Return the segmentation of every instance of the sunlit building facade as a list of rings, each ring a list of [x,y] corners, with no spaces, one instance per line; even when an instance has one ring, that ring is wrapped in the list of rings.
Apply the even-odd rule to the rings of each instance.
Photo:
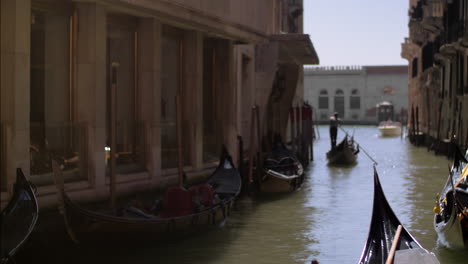
[[[352,124],[378,124],[379,120],[378,110],[379,104],[386,102],[392,104],[394,111],[392,115],[394,121],[399,121],[406,120],[407,106],[407,89],[408,67],[403,65],[396,66],[344,66],[310,67],[305,67],[304,90],[304,98],[314,107],[315,113],[314,119],[321,123],[328,122],[329,118],[336,112],[339,114],[339,118],[345,123]]]
[[[402,57],[408,60],[410,69],[409,82],[409,107],[410,111],[408,123],[411,132],[420,138],[417,143],[424,143],[432,147],[437,151],[448,142],[454,142],[463,149],[468,148],[468,76],[467,72],[468,66],[468,1],[464,0],[450,1],[435,0],[431,1],[411,0],[409,4],[409,36],[402,45]]]

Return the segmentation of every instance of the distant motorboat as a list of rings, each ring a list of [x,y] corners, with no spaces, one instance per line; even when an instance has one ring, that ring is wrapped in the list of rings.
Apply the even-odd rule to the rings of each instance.
[[[382,121],[381,123],[380,121],[378,128],[380,132],[381,136],[386,137],[391,137],[400,136],[401,134],[401,124],[400,122],[386,121]]]

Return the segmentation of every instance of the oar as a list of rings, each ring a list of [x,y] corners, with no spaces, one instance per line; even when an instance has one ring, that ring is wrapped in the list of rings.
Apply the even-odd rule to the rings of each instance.
[[[76,243],[77,243],[78,245],[79,241],[77,237],[70,226],[70,224],[68,219],[66,215],[67,213],[65,208],[64,195],[65,195],[64,182],[63,173],[58,163],[55,158],[52,159],[52,163],[53,175],[55,184],[57,191],[58,207],[59,211],[63,216],[64,214],[65,225],[67,232],[72,240]]]
[[[377,161],[374,161],[376,160],[372,158],[364,148],[362,148],[362,146],[354,139],[355,142],[358,143],[359,150],[361,150],[365,153],[367,157],[373,161],[375,165],[378,165]],[[339,126],[338,126],[347,136],[349,133],[341,127]]]
[[[402,225],[398,225],[398,227],[393,241],[391,249],[389,253],[389,255],[386,261],[386,264],[392,264],[397,245],[398,245],[399,240],[402,229]]]

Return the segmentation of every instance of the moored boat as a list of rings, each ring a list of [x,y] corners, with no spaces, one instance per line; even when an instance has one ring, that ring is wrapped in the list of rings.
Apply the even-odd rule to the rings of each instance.
[[[93,240],[122,241],[161,240],[175,238],[203,230],[209,227],[221,224],[226,220],[232,209],[234,202],[240,191],[241,181],[239,171],[235,168],[231,158],[224,150],[219,165],[209,178],[202,184],[192,186],[188,189],[178,186],[174,186],[167,189],[163,200],[153,200],[148,203],[138,200],[114,210],[108,209],[98,211],[87,209],[72,201],[64,191],[62,182],[59,175],[58,166],[54,166],[58,189],[59,199],[67,230],[72,240],[76,242]]]
[[[421,246],[417,240],[403,227],[387,201],[380,183],[377,172],[374,167],[374,192],[372,217],[368,237],[360,258],[359,264],[382,264],[386,263],[405,264],[437,264],[439,263],[436,257]]]
[[[401,123],[397,122],[389,121],[382,121],[381,123],[380,121],[378,128],[382,137],[391,137],[400,136],[401,134]]]
[[[356,163],[357,159],[357,155],[359,152],[359,146],[355,144],[353,138],[349,139],[347,134],[344,139],[336,146],[331,149],[326,155],[328,160],[328,164],[333,165],[351,165]]]
[[[14,185],[14,190],[13,195],[6,208],[1,213],[1,238],[0,248],[1,256],[0,263],[8,263],[11,258],[15,255],[31,234],[37,222],[38,218],[39,210],[34,188],[31,182],[28,181],[24,175],[21,169],[18,168],[16,182]]]
[[[297,189],[302,185],[304,178],[304,170],[302,164],[297,158],[284,144],[279,138],[276,138],[271,151],[267,154],[263,164],[263,174],[259,184],[260,192],[267,193],[285,193],[293,191]]]
[[[458,248],[468,247],[468,165],[467,161],[468,155],[468,151],[465,156],[463,156],[457,148],[454,157],[454,161],[449,173],[449,176],[444,187],[436,200],[436,205],[434,209],[434,227],[438,234],[440,242],[446,246]]]

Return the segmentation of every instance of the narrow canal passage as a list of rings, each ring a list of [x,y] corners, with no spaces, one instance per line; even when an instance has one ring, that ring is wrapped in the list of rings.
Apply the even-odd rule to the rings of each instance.
[[[325,155],[330,145],[327,126],[319,128],[320,137],[315,143],[314,150],[315,160],[309,169],[306,182],[302,189],[294,193],[280,197],[242,198],[237,205],[237,209],[224,227],[177,242],[133,248],[116,250],[105,245],[90,248],[85,245],[60,247],[55,249],[57,263],[133,263],[137,264],[166,263],[207,264],[212,263],[234,264],[289,263],[310,263],[310,259],[317,258],[322,264],[341,263],[357,263],[367,235],[371,217],[373,190],[372,173],[372,163],[361,150],[357,166],[346,168],[327,167]],[[435,195],[446,181],[450,161],[443,157],[430,153],[424,148],[412,147],[407,140],[398,138],[380,138],[376,126],[366,127],[345,127],[350,133],[354,133],[356,141],[376,159],[379,164],[377,168],[386,197],[400,220],[424,247],[436,253],[442,264],[457,263],[467,263],[468,251],[458,250],[451,250],[438,246],[437,239],[432,223]],[[343,132],[339,131],[339,139],[343,138]]]

